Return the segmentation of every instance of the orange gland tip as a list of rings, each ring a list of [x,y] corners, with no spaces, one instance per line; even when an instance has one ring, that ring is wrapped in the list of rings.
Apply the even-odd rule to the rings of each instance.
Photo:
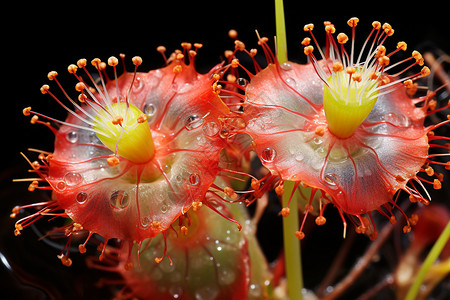
[[[35,180],[33,182],[32,180],[32,184],[31,182],[28,188],[28,191],[32,192],[37,188],[39,183],[37,183],[39,182]]]
[[[438,179],[434,179],[433,184],[433,188],[436,189],[441,189],[442,187],[441,181]]]
[[[133,64],[136,66],[137,66],[141,65],[143,61],[141,57],[139,56],[134,56],[132,59]]]
[[[137,119],[138,124],[139,123],[142,123],[146,121],[147,121],[147,115],[146,115],[142,113],[142,114],[139,115]]]
[[[85,245],[81,244],[79,244],[78,248],[80,253],[84,254],[85,252],[86,254],[86,249]]]
[[[72,264],[72,260],[70,258],[63,254],[57,256],[61,261],[61,263],[65,266],[70,267]]]
[[[308,47],[307,45],[304,49],[304,53],[305,55],[309,55],[312,54],[312,53],[314,49],[314,47],[310,45]]]
[[[20,209],[19,206],[15,206],[12,210],[12,213],[10,214],[10,218],[14,218],[20,213]]]
[[[413,88],[414,85],[412,80],[411,79],[407,79],[409,80],[406,80],[403,82],[404,86],[408,89]]]
[[[379,58],[378,57],[378,61],[381,66],[385,66],[389,65],[390,61],[389,57],[385,55],[383,56]]]
[[[326,24],[325,27],[325,31],[330,34],[334,34],[336,30],[334,25],[332,24]]]
[[[30,119],[30,123],[34,125],[35,124],[36,124],[39,119],[40,118],[36,115],[35,115]]]
[[[256,179],[252,179],[251,182],[251,188],[256,191],[257,190],[260,188],[260,182]]]
[[[320,216],[316,217],[315,222],[318,226],[321,226],[325,224],[326,222],[326,218],[324,216],[318,215]]]
[[[394,217],[396,216],[391,216],[389,220],[392,225],[395,225],[397,222],[396,218]]]
[[[188,42],[182,42],[181,45],[182,48],[186,50],[190,50],[192,48],[192,44]]]
[[[122,116],[116,116],[112,119],[111,123],[114,125],[118,125],[122,126],[123,120],[124,120]]]
[[[180,65],[176,65],[175,67],[174,65],[173,72],[175,74],[180,74],[182,71],[182,66]]]
[[[182,233],[182,234],[186,236],[188,233],[188,228],[187,227],[183,225],[184,226],[181,226],[180,230]]]
[[[325,127],[321,126],[317,126],[319,127],[316,127],[315,132],[315,134],[319,136],[323,136],[325,133]]]
[[[304,27],[304,31],[312,31],[314,28],[314,24],[310,23],[311,24],[306,24]]]
[[[117,58],[113,56],[109,57],[107,61],[109,66],[117,66],[119,62]]]
[[[403,50],[401,51],[405,51],[407,50],[407,46],[406,42],[402,41],[401,41],[397,43],[397,48]]]
[[[70,64],[67,69],[69,73],[74,74],[77,72],[78,68],[75,64]]]
[[[289,216],[290,212],[290,208],[286,207],[282,208],[282,209],[280,213],[283,217],[285,217]]]
[[[162,46],[159,46],[156,48],[157,52],[161,53],[165,53],[166,51],[166,47],[161,45]]]
[[[308,37],[306,37],[302,40],[301,45],[305,46],[309,46],[311,42],[311,39]]]
[[[226,187],[224,188],[224,192],[229,198],[233,199],[236,199],[238,196],[236,192],[230,187]]]
[[[244,51],[245,49],[245,45],[242,41],[236,40],[235,41],[235,49],[237,50]]]
[[[356,17],[353,17],[349,19],[347,23],[350,27],[356,27],[359,21],[360,20]]]
[[[298,231],[296,231],[295,234],[296,238],[300,240],[304,239],[305,235],[304,232]]]
[[[239,65],[239,60],[236,58],[234,58],[231,62],[231,67],[233,68],[237,68]]]
[[[48,93],[49,87],[48,85],[44,84],[40,89],[41,93],[44,94]]]
[[[419,220],[419,216],[417,214],[414,213],[410,215],[412,216],[408,219],[408,220],[411,225],[414,226],[416,225]]]
[[[50,71],[47,76],[49,80],[54,80],[55,78],[58,74],[56,71]]]
[[[279,184],[275,187],[275,192],[278,196],[282,196],[283,195],[285,191],[284,189],[284,185],[281,183]]]
[[[347,43],[349,39],[347,35],[344,33],[340,33],[337,35],[337,39],[338,43],[343,44]]]
[[[406,225],[403,227],[403,231],[404,233],[408,233],[411,232],[411,227],[408,223],[408,225]]]
[[[83,58],[81,60],[80,58],[77,62],[77,66],[80,68],[84,68],[87,64],[87,60]]]
[[[194,211],[196,211],[200,208],[201,208],[203,204],[202,203],[201,201],[196,201],[192,203],[192,207]]]
[[[78,82],[75,86],[75,90],[79,92],[82,92],[86,87],[86,85],[82,82]]]
[[[22,112],[24,116],[30,116],[31,112],[31,107],[27,107],[23,109]]]
[[[112,167],[117,166],[120,162],[120,160],[115,156],[107,158],[107,161],[108,165]]]
[[[373,21],[372,24],[373,28],[377,30],[379,30],[381,27],[381,23],[378,21]]]
[[[429,167],[425,168],[425,171],[428,176],[433,176],[434,174],[434,170],[431,166],[427,166]]]
[[[238,32],[234,29],[230,29],[228,32],[228,36],[232,39],[237,39],[238,35]]]
[[[421,71],[421,76],[423,77],[427,76],[431,73],[430,69],[426,66],[424,66]]]

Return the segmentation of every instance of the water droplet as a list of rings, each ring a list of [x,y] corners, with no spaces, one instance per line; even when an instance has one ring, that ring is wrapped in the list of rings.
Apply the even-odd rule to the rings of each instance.
[[[164,205],[161,205],[160,209],[162,213],[165,213],[169,210],[170,206],[171,205],[162,204]]]
[[[235,280],[235,273],[233,270],[225,268],[220,268],[218,273],[218,280],[221,285],[227,285],[232,284]]]
[[[399,120],[398,116],[394,113],[387,113],[386,115],[385,113],[384,119],[385,121],[394,125],[398,125],[399,121]]]
[[[296,81],[294,81],[296,80],[292,78],[288,78],[285,80],[288,85],[292,87],[296,87],[297,85]]]
[[[284,63],[280,65],[281,69],[282,69],[287,71],[292,69],[292,65],[288,62],[284,62]]]
[[[262,296],[261,295],[262,291],[260,285],[258,284],[252,283],[252,285],[251,283],[249,287],[249,291],[248,293],[254,297]]]
[[[276,152],[273,148],[269,147],[267,147],[262,151],[261,156],[262,160],[264,160],[266,162],[273,162],[276,156]]]
[[[151,103],[147,103],[149,104],[145,104],[143,110],[144,114],[148,115],[146,116],[148,117],[152,117],[155,113],[156,109],[154,105]]]
[[[219,294],[220,291],[219,291],[218,287],[214,286],[203,286],[199,288],[198,288],[195,293],[195,299],[197,300],[201,300],[216,299],[216,298]]]
[[[81,204],[85,202],[87,199],[87,195],[88,197],[87,193],[83,192],[79,192],[76,196],[76,198],[77,202]]]
[[[303,161],[304,157],[304,154],[300,152],[298,152],[297,154],[296,152],[294,159],[299,162]]]
[[[141,220],[141,224],[144,228],[145,227],[149,226],[150,222],[150,220],[148,216],[146,216],[142,218]]]
[[[197,173],[193,173],[189,176],[189,180],[188,178],[190,184],[193,185],[198,185],[200,182],[200,177]]]
[[[64,178],[67,185],[72,186],[78,185],[82,182],[83,178],[82,175],[76,172],[69,172],[65,174]]]
[[[92,143],[98,144],[99,142],[99,140],[95,132],[89,132],[89,141]]]
[[[230,132],[225,128],[222,128],[220,131],[220,137],[225,139],[229,136]]]
[[[136,77],[133,83],[133,92],[136,93],[140,92],[143,88],[144,86],[144,82],[140,77]]]
[[[61,191],[65,190],[66,188],[66,183],[64,181],[60,181],[56,184],[56,188]]]
[[[79,137],[78,138],[78,133],[75,131],[71,131],[73,132],[69,132],[66,136],[66,140],[71,143],[75,143],[77,142]]]
[[[203,124],[204,120],[199,115],[193,114],[195,115],[190,115],[187,119],[186,117],[185,126],[187,130],[192,130],[197,128],[201,125]]]
[[[329,185],[334,186],[338,184],[339,176],[335,174],[331,173],[329,173],[325,175],[324,178],[325,183],[327,183]]]
[[[399,125],[405,127],[409,127],[411,124],[410,120],[406,115],[402,114],[400,114],[399,116],[398,114],[399,124]]]
[[[238,78],[236,81],[237,84],[243,87],[244,87],[248,84],[248,80],[244,78]]]
[[[206,135],[211,137],[216,135],[219,131],[219,125],[215,122],[207,122],[207,123],[203,125],[203,133]]]
[[[129,198],[128,194],[124,191],[118,190],[120,191],[115,191],[111,194],[110,199],[110,203],[114,208],[121,209],[125,208],[128,204],[129,202]]]

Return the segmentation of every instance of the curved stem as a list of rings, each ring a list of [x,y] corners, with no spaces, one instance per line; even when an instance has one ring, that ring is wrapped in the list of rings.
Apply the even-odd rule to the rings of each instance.
[[[415,300],[419,292],[420,287],[427,273],[433,264],[440,254],[450,237],[450,221],[444,229],[430,251],[422,265],[419,271],[415,277],[414,281],[407,294],[405,300]]]
[[[283,230],[284,244],[285,260],[286,274],[288,285],[288,294],[290,300],[303,300],[302,293],[303,285],[300,242],[295,235],[295,233],[299,227],[299,222],[297,202],[297,198],[299,197],[299,193],[296,193],[290,202],[290,212],[289,216],[283,218]],[[294,182],[288,181],[284,181],[283,185],[285,191],[282,197],[282,203],[283,207],[287,207],[290,196],[294,192]]]

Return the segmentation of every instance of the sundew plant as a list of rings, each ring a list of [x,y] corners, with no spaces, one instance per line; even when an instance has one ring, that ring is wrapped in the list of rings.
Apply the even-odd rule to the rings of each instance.
[[[69,269],[81,265],[89,272],[98,272],[98,284],[108,287],[103,298],[128,299],[332,299],[374,299],[390,297],[394,299],[445,299],[450,263],[450,216],[447,199],[434,199],[448,189],[450,104],[448,94],[450,80],[445,70],[448,57],[439,51],[423,53],[411,47],[387,20],[366,20],[351,16],[346,23],[334,23],[331,15],[320,24],[308,23],[307,16],[301,19],[298,64],[288,57],[283,1],[275,2],[276,37],[266,37],[263,32],[255,31],[255,42],[240,40],[237,30],[230,30],[226,38],[231,48],[219,54],[221,61],[205,72],[198,72],[198,59],[206,49],[202,43],[181,42],[179,49],[156,48],[163,67],[147,70],[145,57],[122,54],[101,58],[82,58],[49,71],[39,91],[49,102],[63,109],[68,115],[62,119],[45,113],[45,106],[29,100],[21,112],[33,124],[54,135],[53,150],[30,148],[20,154],[29,166],[29,177],[14,179],[16,185],[25,184],[29,192],[48,191],[48,195],[28,204],[14,198],[10,214],[15,226],[11,230],[18,240],[30,228],[55,249],[55,259]],[[328,257],[336,257],[317,283],[307,279],[317,277],[310,261],[318,262],[325,243],[314,245],[314,235],[325,227],[338,228],[342,249],[329,249]],[[282,236],[283,244],[275,259],[268,259],[262,239],[271,238],[261,225],[270,210],[284,225],[273,235]],[[45,220],[53,226],[45,234],[36,229]],[[378,271],[368,272],[376,260],[381,260]],[[343,264],[348,257],[353,257],[353,267]],[[396,253],[383,256],[389,249]]]

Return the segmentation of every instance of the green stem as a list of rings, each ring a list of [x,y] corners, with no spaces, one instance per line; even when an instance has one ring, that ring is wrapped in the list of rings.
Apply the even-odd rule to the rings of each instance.
[[[288,285],[288,294],[290,300],[303,300],[302,292],[303,284],[300,242],[295,235],[295,233],[299,227],[297,200],[298,192],[295,193],[297,194],[293,196],[289,207],[290,211],[290,215],[287,217],[283,217],[283,227],[284,247],[286,274]],[[275,0],[276,32],[276,42],[277,58],[279,63],[282,64],[287,61],[287,45],[285,23],[284,9],[283,0]],[[291,195],[294,187],[294,182],[284,181],[284,188],[285,191],[282,197],[282,203],[283,207],[287,207]]]
[[[428,271],[440,254],[450,237],[450,221],[444,229],[430,251],[422,265],[419,271],[414,280],[414,281],[407,294],[405,300],[412,300],[416,299],[421,285]]]
[[[277,58],[280,64],[281,64],[287,61],[287,44],[285,22],[283,0],[275,0],[275,4],[276,26],[276,42]]]
[[[303,300],[302,291],[303,286],[300,242],[295,235],[295,233],[299,228],[299,223],[297,201],[298,192],[296,192],[289,206],[290,212],[289,216],[283,218],[283,226],[284,248],[285,258],[286,274],[288,285],[288,294],[290,300]],[[282,197],[282,206],[286,208],[291,194],[293,192],[294,182],[288,181],[284,181],[284,193]]]

